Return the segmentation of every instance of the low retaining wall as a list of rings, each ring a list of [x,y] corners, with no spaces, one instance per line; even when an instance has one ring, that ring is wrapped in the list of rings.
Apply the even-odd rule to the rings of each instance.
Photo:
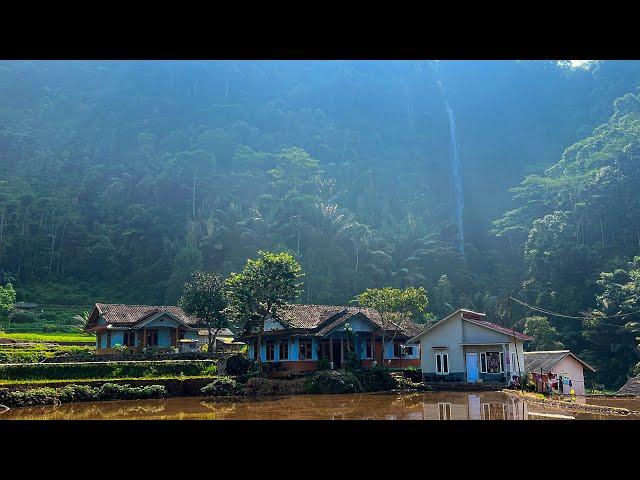
[[[45,359],[43,363],[70,363],[93,362],[111,362],[134,361],[190,360],[212,360],[213,358],[206,353],[198,352],[193,352],[189,353],[183,353],[173,354],[169,353],[161,354],[141,354],[128,353],[116,354],[94,355],[70,355],[53,357]],[[227,358],[229,354],[223,354],[215,357],[216,359]]]

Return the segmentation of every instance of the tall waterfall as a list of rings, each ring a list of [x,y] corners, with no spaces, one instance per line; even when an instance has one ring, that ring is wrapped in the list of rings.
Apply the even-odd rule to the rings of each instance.
[[[461,162],[459,156],[458,145],[456,137],[456,127],[454,113],[449,104],[445,101],[448,112],[450,128],[450,136],[452,152],[451,161],[451,191],[454,197],[456,212],[456,218],[459,240],[459,250],[464,256],[464,241],[463,218],[464,198],[463,194]]]

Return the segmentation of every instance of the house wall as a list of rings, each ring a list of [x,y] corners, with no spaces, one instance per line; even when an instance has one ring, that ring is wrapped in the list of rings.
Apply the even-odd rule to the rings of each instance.
[[[466,353],[478,353],[478,370],[480,378],[485,381],[502,381],[508,379],[504,376],[517,374],[517,360],[518,358],[522,369],[524,365],[523,342],[518,339],[514,344],[512,336],[463,320],[461,314],[435,327],[420,339],[421,353],[421,366],[424,378],[428,381],[440,380],[455,381],[466,381]],[[505,372],[498,374],[481,373],[480,358],[479,352],[497,351],[505,353],[504,367]],[[436,357],[437,353],[448,353],[449,375],[436,375]],[[516,353],[516,342],[518,352],[515,366],[512,366],[512,353]],[[463,343],[473,343],[479,345],[460,345]],[[433,347],[447,347],[443,349],[437,349]],[[508,344],[505,350],[502,344]]]
[[[564,394],[569,394],[571,388],[573,388],[576,395],[585,395],[584,374],[584,369],[582,364],[569,355],[563,359],[553,368],[552,373],[555,373],[564,377],[568,376],[572,383],[572,387],[570,388],[563,391]]]
[[[421,365],[423,375],[426,379],[430,379],[436,375],[436,353],[448,353],[449,371],[448,380],[455,381],[465,381],[465,368],[463,350],[462,346],[460,345],[463,334],[461,316],[451,319],[438,325],[420,338],[420,346],[422,354]],[[447,347],[443,349],[434,349],[434,347]],[[444,376],[438,375],[438,377],[446,377]]]

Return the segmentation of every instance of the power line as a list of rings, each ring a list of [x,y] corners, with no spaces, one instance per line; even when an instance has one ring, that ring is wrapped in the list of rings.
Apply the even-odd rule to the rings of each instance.
[[[608,316],[595,316],[591,317],[579,316],[575,316],[567,315],[541,308],[530,305],[520,300],[510,296],[508,297],[518,303],[532,310],[537,311],[543,313],[547,315],[563,318],[582,320],[602,319],[615,318],[625,317],[631,315],[639,313],[637,312],[633,312],[629,313],[619,314]],[[622,327],[622,325],[609,324],[600,322],[600,324],[618,327]]]

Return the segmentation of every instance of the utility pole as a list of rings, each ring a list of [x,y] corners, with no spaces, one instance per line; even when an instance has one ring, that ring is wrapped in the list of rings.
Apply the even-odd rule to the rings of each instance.
[[[512,299],[510,294],[508,294],[508,300],[509,314],[510,322],[512,326],[512,332],[513,338],[516,354],[516,358],[518,370],[519,377],[520,381],[519,381],[522,393],[524,389],[522,373],[520,367],[518,350],[515,333],[515,325],[513,321],[512,310]]]

